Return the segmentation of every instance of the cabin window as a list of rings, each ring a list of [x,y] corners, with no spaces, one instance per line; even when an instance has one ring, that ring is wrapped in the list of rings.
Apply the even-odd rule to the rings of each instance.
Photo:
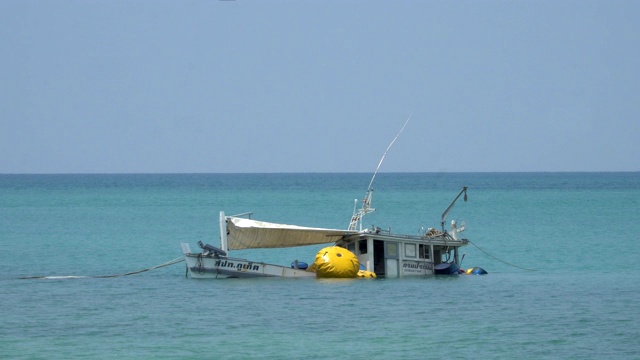
[[[430,246],[428,245],[420,244],[418,250],[418,257],[422,259],[430,259]]]
[[[347,249],[352,252],[354,253],[356,252],[355,249],[355,245],[354,243],[350,243],[347,245]]]
[[[405,244],[405,256],[411,258],[415,258],[416,256],[416,244]]]
[[[398,256],[398,248],[397,243],[386,243],[386,257],[389,258],[397,258]]]
[[[358,243],[359,253],[362,254],[367,254],[367,240],[360,240]]]

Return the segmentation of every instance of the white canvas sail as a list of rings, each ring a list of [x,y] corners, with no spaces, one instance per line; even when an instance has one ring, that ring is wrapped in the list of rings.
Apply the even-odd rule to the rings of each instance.
[[[346,235],[356,234],[356,231],[306,227],[292,225],[272,223],[236,217],[227,217],[227,238],[229,250],[234,250],[260,248],[279,248],[301,246],[331,243],[336,241]]]

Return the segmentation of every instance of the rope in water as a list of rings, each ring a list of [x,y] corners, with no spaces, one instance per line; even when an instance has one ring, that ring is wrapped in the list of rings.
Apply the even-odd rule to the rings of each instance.
[[[112,278],[128,276],[137,274],[157,269],[175,264],[184,261],[184,257],[182,256],[180,257],[165,263],[155,266],[141,270],[119,274],[108,275],[90,276],[38,276],[20,277],[17,279],[67,279],[90,278]]]
[[[509,263],[498,258],[489,253],[481,248],[477,245],[471,241],[469,239],[469,243],[470,243],[478,249],[487,255],[494,259],[507,265],[527,271],[538,271],[534,269],[530,269],[522,267]]]

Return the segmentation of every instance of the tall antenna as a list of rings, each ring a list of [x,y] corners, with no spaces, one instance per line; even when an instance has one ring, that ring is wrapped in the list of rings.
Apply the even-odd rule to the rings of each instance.
[[[361,209],[356,212],[354,206],[354,212],[351,219],[349,226],[349,230],[354,231],[356,230],[356,226],[360,221],[360,231],[362,226],[360,220],[367,214],[376,210],[370,207],[371,203],[373,190],[372,186],[376,176],[388,152],[405,128],[411,118],[412,114],[410,114],[402,127],[395,137],[388,146],[379,162],[370,182],[363,200],[363,204]]]
[[[403,131],[408,123],[412,115],[411,113],[403,125],[403,126],[393,140],[386,149],[373,175],[367,190],[371,190],[372,185],[377,174],[385,158],[387,153]]]

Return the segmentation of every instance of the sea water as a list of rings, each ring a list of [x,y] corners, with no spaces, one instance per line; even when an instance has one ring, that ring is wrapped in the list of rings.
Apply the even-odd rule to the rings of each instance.
[[[428,227],[439,228],[442,213],[464,185],[469,186],[467,203],[460,198],[447,219],[466,223],[464,235],[472,241],[466,248],[462,268],[481,266],[490,274],[402,279],[248,279],[198,280],[186,278],[184,262],[131,276],[96,278],[91,276],[115,275],[149,268],[181,257],[180,242],[188,242],[195,251],[197,240],[219,246],[218,211],[231,215],[251,211],[254,219],[316,227],[347,228],[355,203],[359,206],[371,174],[315,174],[48,175],[0,175],[0,358],[16,359],[191,358],[343,358],[356,359],[389,358],[640,358],[640,173],[380,173],[375,180],[372,206],[377,210],[363,219],[365,224],[412,235]],[[322,245],[289,249],[234,251],[232,255],[288,266],[295,259],[311,263]]]

